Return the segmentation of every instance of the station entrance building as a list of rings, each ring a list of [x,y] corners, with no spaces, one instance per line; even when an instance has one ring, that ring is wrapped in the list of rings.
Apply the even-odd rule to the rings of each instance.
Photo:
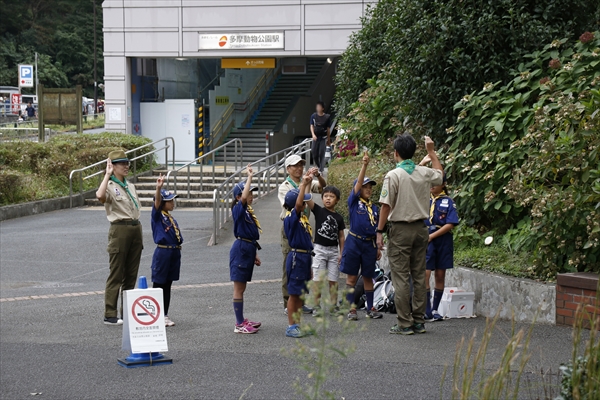
[[[106,130],[141,135],[156,138],[173,135],[177,140],[176,160],[188,161],[217,146],[229,137],[245,137],[257,147],[244,147],[244,153],[257,158],[265,154],[265,133],[269,135],[267,151],[277,151],[309,135],[309,118],[317,101],[324,101],[329,108],[334,92],[334,79],[337,58],[346,48],[350,34],[361,28],[361,18],[375,1],[357,0],[219,0],[105,0],[103,4],[106,119]]]

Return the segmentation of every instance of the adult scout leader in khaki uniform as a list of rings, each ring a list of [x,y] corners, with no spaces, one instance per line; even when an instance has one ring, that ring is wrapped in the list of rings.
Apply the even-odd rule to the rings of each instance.
[[[110,272],[106,283],[104,324],[111,325],[122,325],[123,321],[117,315],[117,305],[120,291],[129,290],[135,287],[143,247],[142,228],[139,220],[140,214],[140,203],[134,185],[125,180],[129,172],[129,160],[123,150],[116,150],[109,153],[105,176],[96,194],[97,199],[104,204],[108,220],[111,224],[108,236],[108,245],[107,250],[109,254]],[[121,297],[120,311],[123,316],[123,307]]]

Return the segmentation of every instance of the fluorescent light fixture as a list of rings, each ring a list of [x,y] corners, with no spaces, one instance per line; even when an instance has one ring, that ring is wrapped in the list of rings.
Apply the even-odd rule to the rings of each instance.
[[[332,58],[328,57],[327,60],[327,61],[330,65],[333,61]]]

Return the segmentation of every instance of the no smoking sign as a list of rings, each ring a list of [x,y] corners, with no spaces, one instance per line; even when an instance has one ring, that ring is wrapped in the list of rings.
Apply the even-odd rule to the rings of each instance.
[[[124,291],[124,310],[128,311],[124,314],[123,336],[122,348],[133,353],[143,353],[168,351],[166,332],[164,319],[163,296],[162,289],[136,289]]]
[[[160,306],[157,300],[150,296],[142,296],[133,301],[132,314],[133,318],[140,324],[146,326],[152,325],[158,321],[160,314]]]

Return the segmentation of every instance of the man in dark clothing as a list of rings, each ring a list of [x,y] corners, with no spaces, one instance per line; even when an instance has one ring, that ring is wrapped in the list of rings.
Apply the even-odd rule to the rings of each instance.
[[[36,114],[36,111],[31,102],[29,102],[25,110],[27,114],[27,119],[30,119],[35,118]]]
[[[330,115],[324,112],[325,107],[323,102],[319,101],[316,106],[316,112],[311,115],[310,122],[310,128],[313,142],[312,145],[312,154],[314,162],[319,170],[321,174],[325,167],[325,158],[326,146],[330,146],[331,122]]]

